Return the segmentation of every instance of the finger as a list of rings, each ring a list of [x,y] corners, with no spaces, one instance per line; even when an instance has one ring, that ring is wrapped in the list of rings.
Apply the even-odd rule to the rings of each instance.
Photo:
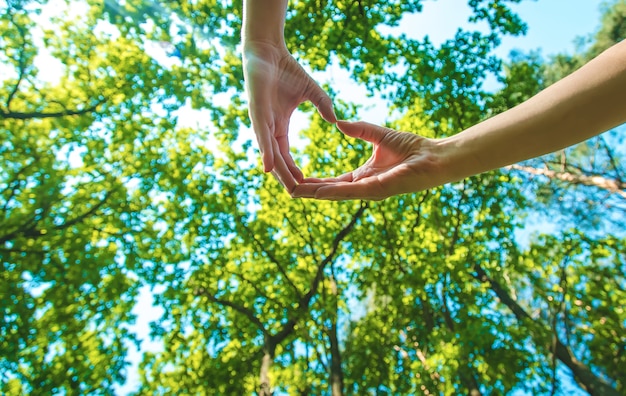
[[[302,172],[296,164],[291,155],[289,147],[288,136],[284,135],[276,138],[281,156],[285,163],[287,167],[295,179],[299,182],[303,180],[304,176]]]
[[[287,190],[291,194],[298,183],[296,179],[290,170],[285,161],[281,156],[276,156],[274,159],[274,168],[272,173],[278,180]],[[278,147],[274,147],[274,152],[279,152]]]
[[[252,124],[252,128],[255,133],[262,156],[262,160],[264,168],[264,172],[269,172],[273,170],[275,165],[274,163],[273,136],[273,131],[269,126],[270,124],[265,117],[260,116],[258,111],[250,110],[250,117]]]
[[[331,123],[336,123],[337,119],[331,98],[327,94],[321,87],[311,80],[310,85],[310,92],[307,98],[307,100],[311,101],[316,107],[322,118]]]
[[[286,168],[282,169],[277,165],[271,173],[284,188],[291,194],[295,188],[298,184],[291,174]]]
[[[303,183],[321,183],[344,182],[349,182],[353,181],[353,172],[349,172],[349,173],[344,174],[337,177],[323,178],[305,178],[300,182]]]
[[[291,195],[294,198],[315,198],[317,190],[323,186],[329,183],[301,183],[296,185]]]
[[[381,199],[387,197],[377,177],[371,177],[356,182],[342,181],[332,181],[328,179],[320,179],[320,182],[304,182],[296,186],[292,194],[293,198],[312,198],[328,200],[368,199],[373,200]]]
[[[302,183],[296,186],[292,194],[292,197],[297,198],[312,198],[326,200],[338,200],[361,199],[365,199],[371,195],[367,190],[367,189],[357,183],[349,182],[326,182],[322,183]]]
[[[389,195],[382,186],[378,177],[370,177],[359,181],[350,183],[344,182],[336,183],[322,184],[315,192],[315,199],[332,200],[351,200],[355,199],[374,200],[380,200],[388,197]]]
[[[390,129],[373,124],[361,121],[357,122],[337,121],[337,127],[345,134],[349,136],[367,141],[378,145],[391,131]]]
[[[281,154],[284,161],[288,169],[294,178],[297,182],[301,182],[304,178],[304,174],[302,172],[296,164],[291,155],[288,149],[284,150],[281,150]]]

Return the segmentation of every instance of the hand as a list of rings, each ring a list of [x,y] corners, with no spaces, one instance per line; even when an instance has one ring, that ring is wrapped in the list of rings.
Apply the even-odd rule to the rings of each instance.
[[[344,134],[370,142],[374,144],[372,156],[359,168],[335,178],[318,179],[308,178],[294,188],[292,196],[297,197],[337,200],[357,199],[380,200],[398,194],[419,191],[439,185],[447,181],[443,169],[441,158],[438,154],[438,140],[424,138],[412,133],[396,131],[364,122],[350,123],[338,120],[337,125]]]
[[[303,176],[290,154],[288,136],[289,123],[292,113],[301,102],[310,101],[316,106],[321,116],[327,121],[333,123],[337,121],[334,113],[331,99],[312,79],[295,60],[284,46],[266,42],[254,42],[247,40],[243,56],[243,69],[249,97],[249,113],[261,152],[265,172],[272,172],[286,188],[291,193],[298,182],[302,181]]]

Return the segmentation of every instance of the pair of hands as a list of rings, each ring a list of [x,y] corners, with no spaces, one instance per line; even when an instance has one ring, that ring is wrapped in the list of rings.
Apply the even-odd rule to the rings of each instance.
[[[432,177],[441,169],[436,152],[437,141],[421,137],[412,133],[400,132],[363,122],[352,123],[337,120],[330,97],[313,80],[294,59],[286,48],[263,42],[258,42],[247,46],[243,57],[244,75],[249,96],[249,113],[261,152],[265,172],[272,172],[293,197],[311,198],[335,200],[356,199],[380,200],[393,195],[422,190],[441,183]],[[305,178],[290,154],[288,136],[289,122],[292,114],[299,104],[306,101],[312,102],[324,119],[330,123],[335,123],[344,134],[373,143],[374,149],[371,157],[359,168],[335,178]]]

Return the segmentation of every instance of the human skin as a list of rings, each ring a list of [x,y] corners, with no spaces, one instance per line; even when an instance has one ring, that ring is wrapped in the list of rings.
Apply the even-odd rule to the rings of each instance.
[[[298,197],[337,200],[359,199],[380,200],[394,195],[424,190],[565,148],[611,129],[626,122],[626,41],[622,41],[607,50],[578,70],[519,105],[450,137],[439,139],[427,139],[408,132],[400,132],[363,122],[352,123],[340,121],[336,124],[346,135],[373,143],[373,154],[364,165],[339,177],[322,179],[308,178],[294,188],[291,196]]]
[[[291,115],[300,103],[310,101],[316,106],[321,116],[327,121],[332,123],[336,122],[331,99],[291,56],[284,41],[284,29],[287,0],[245,0],[242,34],[243,52],[242,56],[244,77],[249,98],[249,114],[262,156],[264,171],[273,173],[289,192],[293,191],[297,183],[303,181],[303,175],[290,156],[288,134]]]

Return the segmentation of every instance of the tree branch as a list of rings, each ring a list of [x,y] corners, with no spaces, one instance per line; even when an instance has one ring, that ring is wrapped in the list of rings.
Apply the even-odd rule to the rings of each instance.
[[[597,175],[594,176],[580,175],[568,172],[559,172],[546,169],[542,169],[515,164],[504,168],[511,170],[517,170],[536,175],[546,176],[550,179],[554,179],[567,182],[571,184],[578,185],[590,186],[602,189],[619,195],[626,200],[626,182],[622,182],[618,180],[613,180]]]
[[[461,218],[462,213],[461,208],[462,203],[465,201],[466,191],[466,185],[463,181],[463,186],[462,193],[454,208],[455,210],[454,223],[454,228],[452,237],[446,253],[446,258],[450,257],[454,252],[460,236]],[[445,272],[443,275],[443,286],[441,290],[442,308],[442,312],[446,325],[451,331],[455,331],[455,323],[453,317],[452,319],[451,311],[448,306],[448,294],[449,272]]]
[[[263,323],[256,317],[253,311],[249,309],[237,304],[230,301],[221,299],[216,297],[210,292],[204,288],[197,288],[194,292],[195,295],[203,296],[207,297],[210,301],[225,307],[229,307],[235,311],[245,316],[252,323],[266,336],[269,334]]]
[[[225,273],[236,277],[241,279],[245,283],[246,283],[252,287],[258,295],[264,298],[268,301],[271,301],[276,304],[282,309],[286,309],[285,308],[284,304],[274,298],[270,298],[267,294],[257,286],[255,282],[251,281],[242,274],[228,271],[224,270]]]
[[[415,221],[413,224],[413,230],[415,230],[419,225],[421,221],[422,217],[422,206],[430,194],[430,190],[425,190],[422,194],[419,202],[418,203],[417,208],[414,210],[417,214]]]
[[[561,342],[558,337],[555,337],[554,346],[549,341],[543,345],[549,350],[554,350],[557,358],[571,370],[577,383],[591,395],[606,396],[618,396],[619,394],[612,386],[603,379],[595,375],[589,367],[575,358],[570,349]],[[489,277],[479,263],[475,263],[474,268],[474,277],[479,281],[488,283],[491,289],[496,295],[500,301],[508,307],[519,321],[527,324],[534,341],[543,335],[537,333],[542,333],[548,330],[544,324],[540,322],[536,323],[526,311],[515,301],[511,297],[507,291],[501,286],[499,282]]]
[[[307,231],[309,232],[309,238],[311,239],[307,239],[306,237],[300,230],[292,221],[288,216],[285,216],[285,220],[286,220],[290,227],[300,239],[304,242],[305,246],[308,244],[311,249],[311,255],[313,255],[314,254],[313,249],[313,241],[312,236],[311,236],[309,227],[307,227]],[[300,204],[304,206],[302,203]]]
[[[41,205],[40,209],[43,210],[39,213],[34,213],[29,219],[25,220],[22,224],[17,226],[17,229],[4,235],[0,236],[0,244],[4,244],[4,243],[13,239],[17,237],[21,234],[26,237],[37,237],[43,235],[42,231],[35,229],[38,223],[48,212],[52,204],[51,202],[46,202]]]
[[[54,228],[57,230],[62,230],[67,228],[84,220],[88,217],[94,214],[101,208],[117,189],[113,188],[106,193],[104,198],[90,209],[86,212],[72,219],[68,220]]]
[[[616,176],[619,183],[623,182],[622,174],[623,174],[622,170],[619,164],[616,160],[613,151],[610,147],[606,140],[603,136],[599,136],[599,140],[605,150],[607,156],[611,165],[616,173]]]
[[[341,242],[349,233],[353,228],[358,220],[369,206],[367,202],[362,202],[361,206],[353,216],[351,220],[334,238],[331,249],[328,255],[322,260],[318,266],[316,274],[312,282],[309,290],[299,301],[297,305],[297,312],[283,327],[280,331],[271,338],[278,344],[283,341],[292,331],[303,313],[308,310],[309,304],[313,297],[317,292],[319,285],[323,278],[324,271],[328,264],[333,260]]]
[[[4,111],[0,110],[0,118],[9,119],[16,119],[20,120],[37,119],[56,118],[69,116],[82,115],[96,111],[98,106],[99,106],[107,100],[103,98],[97,101],[94,105],[87,108],[80,110],[75,109],[56,112],[16,112],[8,110]]]
[[[419,359],[422,364],[424,371],[426,371],[431,379],[432,380],[437,383],[441,382],[441,375],[430,366],[427,360],[427,358],[423,350],[419,348],[419,343],[413,337],[413,344],[412,346],[418,359]],[[410,364],[411,360],[409,353],[405,349],[398,345],[394,345],[393,349],[397,351],[401,354],[402,358]],[[407,344],[409,342],[409,338],[407,333],[402,329],[399,334],[403,335],[407,340]],[[435,392],[430,391],[434,394]]]
[[[253,241],[255,246],[269,258],[271,262],[275,264],[281,274],[296,294],[299,299],[301,295],[300,291],[290,278],[287,273],[280,261],[268,250],[264,246],[258,239],[255,234],[245,225],[241,222],[244,229],[248,235]]]
[[[26,73],[25,50],[26,42],[26,33],[24,28],[15,21],[11,12],[7,11],[7,13],[11,22],[17,29],[21,37],[22,45],[19,52],[18,65],[18,77],[17,81],[15,85],[9,94],[5,103],[7,111],[10,111],[10,105],[14,97],[19,89],[19,87],[24,78],[24,74]]]
[[[20,184],[19,179],[20,175],[22,175],[26,170],[32,166],[37,163],[37,156],[30,163],[24,166],[17,171],[13,176],[12,180],[7,183],[7,187],[0,192],[3,195],[8,189],[12,189],[4,204],[1,211],[5,212],[7,211],[9,203],[17,193]]]
[[[567,289],[568,285],[567,280],[567,264],[569,260],[569,251],[561,263],[561,274],[560,279],[561,295],[561,299],[552,319],[551,327],[552,335],[552,351],[553,355],[552,364],[552,385],[551,396],[556,395],[558,389],[557,366],[556,348],[558,337],[558,319],[559,313],[562,313],[564,317],[566,316],[565,307],[565,297],[567,293]]]
[[[36,238],[45,234],[41,230],[36,228],[37,224],[46,216],[52,206],[52,202],[45,201],[41,206],[44,210],[40,213],[36,213],[29,219],[14,231],[4,235],[0,236],[0,243],[4,243],[16,237],[21,234],[26,237],[32,238]],[[84,213],[57,226],[50,228],[56,231],[67,229],[73,225],[83,221],[97,212],[117,189],[112,189],[106,193],[104,198],[90,209]]]
[[[333,300],[333,311],[331,315],[331,324],[327,334],[330,342],[331,364],[330,376],[331,388],[331,396],[342,396],[344,387],[344,378],[342,368],[342,359],[338,334],[337,325],[339,312],[338,301],[338,290],[335,278],[331,275],[331,292]]]

